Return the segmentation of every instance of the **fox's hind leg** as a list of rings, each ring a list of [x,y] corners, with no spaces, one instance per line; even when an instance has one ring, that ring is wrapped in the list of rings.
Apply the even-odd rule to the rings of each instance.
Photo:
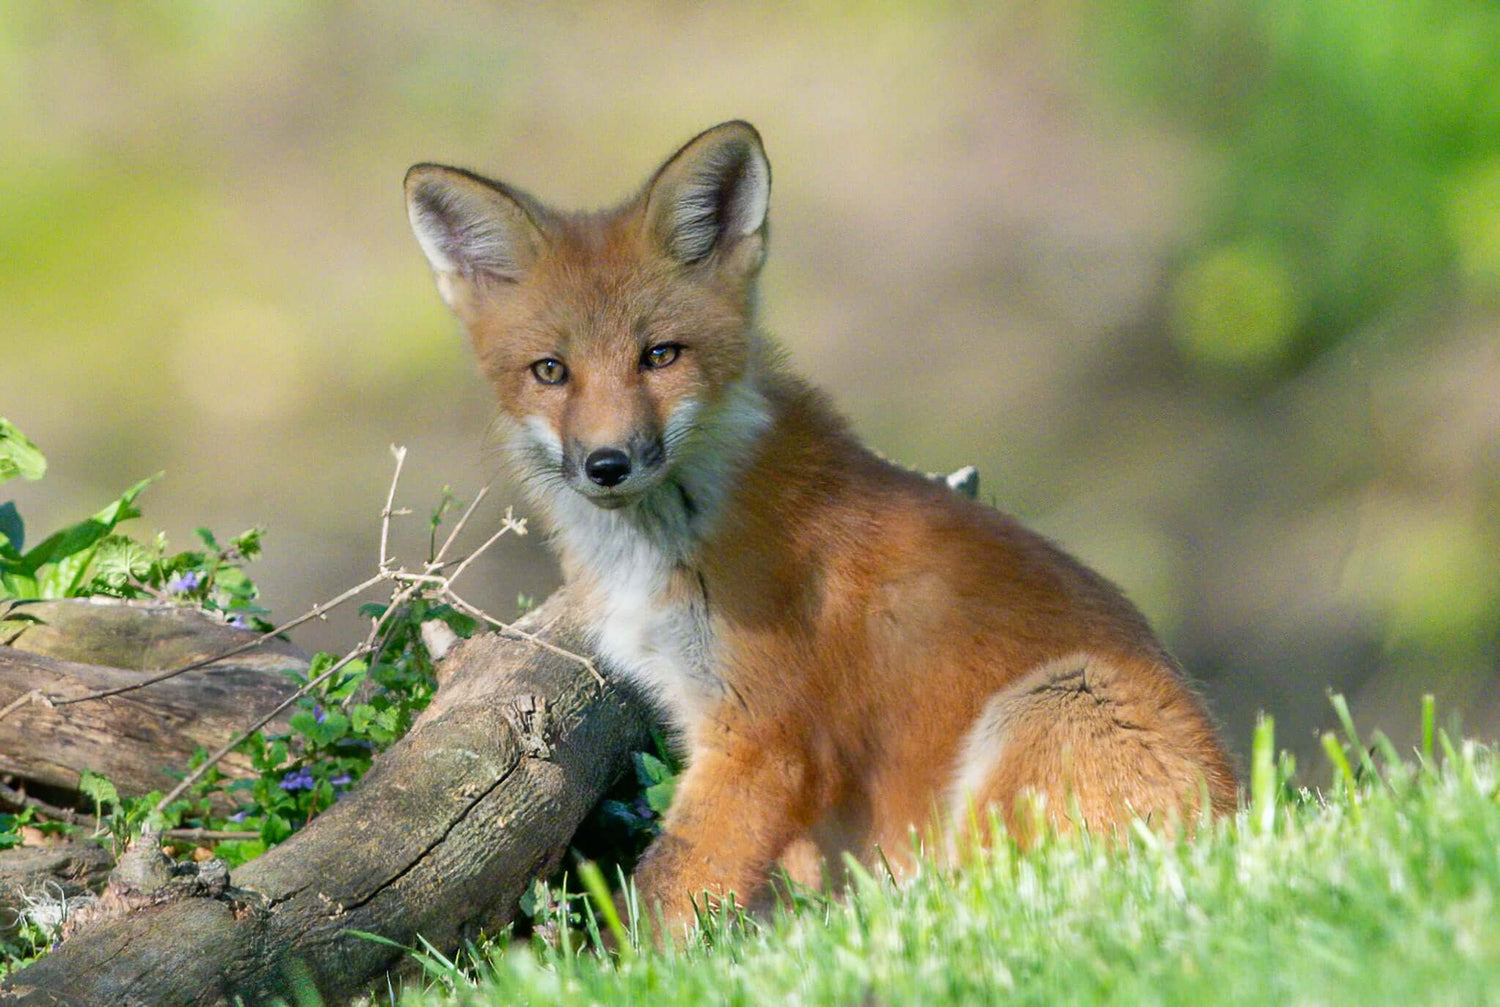
[[[951,792],[950,812],[954,828],[965,828],[971,810],[993,805],[1013,835],[1025,843],[1031,841],[1037,823],[1033,800],[1040,797],[1044,816],[1061,829],[1080,823],[1093,832],[1107,832],[1136,815],[1158,823],[1176,814],[1189,822],[1198,811],[1205,788],[1214,813],[1232,812],[1236,802],[1236,777],[1213,724],[1197,697],[1171,668],[1150,660],[1112,661],[1085,652],[1045,664],[992,696],[962,745]]]

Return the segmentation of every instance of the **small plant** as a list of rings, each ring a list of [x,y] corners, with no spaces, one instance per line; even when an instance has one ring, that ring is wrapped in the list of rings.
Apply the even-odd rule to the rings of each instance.
[[[243,571],[243,564],[259,556],[263,531],[250,528],[222,546],[207,528],[196,531],[205,548],[171,553],[165,536],[159,533],[147,544],[115,531],[120,524],[141,516],[135,501],[161,474],[139,481],[94,515],[59,530],[27,550],[25,523],[12,500],[0,505],[0,602],[98,596],[132,599],[152,598],[192,605],[219,615],[232,624],[263,631],[271,627],[260,618],[266,611],[256,605],[257,589]],[[16,476],[34,481],[46,474],[46,457],[10,422],[0,417],[0,484]],[[12,622],[22,617],[23,609],[6,614]]]

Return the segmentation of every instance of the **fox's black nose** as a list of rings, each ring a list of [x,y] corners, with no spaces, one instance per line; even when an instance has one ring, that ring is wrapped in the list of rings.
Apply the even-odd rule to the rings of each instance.
[[[613,448],[602,448],[594,451],[587,457],[584,466],[585,473],[592,482],[604,487],[613,487],[625,480],[630,473],[631,465],[629,458],[623,451]]]

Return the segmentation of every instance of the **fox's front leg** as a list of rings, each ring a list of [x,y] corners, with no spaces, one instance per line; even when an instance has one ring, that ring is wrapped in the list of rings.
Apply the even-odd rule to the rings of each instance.
[[[645,852],[634,874],[641,910],[654,927],[661,920],[676,940],[694,917],[693,903],[707,895],[716,900],[731,895],[743,907],[766,882],[771,866],[787,845],[809,828],[817,809],[806,761],[798,756],[763,744],[744,742],[696,753],[679,784],[661,834]]]

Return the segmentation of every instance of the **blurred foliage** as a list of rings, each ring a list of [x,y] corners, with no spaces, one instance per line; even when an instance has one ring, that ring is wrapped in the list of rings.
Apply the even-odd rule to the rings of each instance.
[[[1432,306],[1459,288],[1485,302],[1500,298],[1500,7],[1485,0],[1413,0],[1405,3],[1185,0],[1156,4],[1107,0],[1100,35],[1111,38],[1131,79],[1204,139],[1213,156],[1211,212],[1176,281],[1172,331],[1186,354],[1209,365],[1253,365],[1283,373],[1395,312]]]
[[[1126,91],[1196,139],[1204,153],[1199,218],[1170,275],[1168,329],[1177,349],[1202,377],[1220,387],[1253,389],[1280,410],[1314,366],[1347,385],[1375,387],[1364,406],[1374,418],[1376,440],[1362,444],[1352,429],[1371,420],[1347,413],[1336,420],[1347,433],[1328,460],[1362,486],[1364,525],[1341,579],[1343,589],[1379,615],[1387,659],[1410,678],[1434,673],[1434,662],[1458,661],[1480,680],[1494,675],[1500,623],[1500,460],[1492,409],[1484,427],[1466,430],[1469,397],[1500,396],[1494,381],[1495,311],[1500,305],[1500,5],[1480,0],[1416,0],[1406,3],[1180,0],[1160,4],[1101,0],[1090,35],[1111,54],[1105,65]],[[1476,367],[1467,378],[1452,378],[1446,401],[1432,382],[1402,381],[1451,353],[1447,367]],[[1437,463],[1438,442],[1455,440],[1452,459]]]

